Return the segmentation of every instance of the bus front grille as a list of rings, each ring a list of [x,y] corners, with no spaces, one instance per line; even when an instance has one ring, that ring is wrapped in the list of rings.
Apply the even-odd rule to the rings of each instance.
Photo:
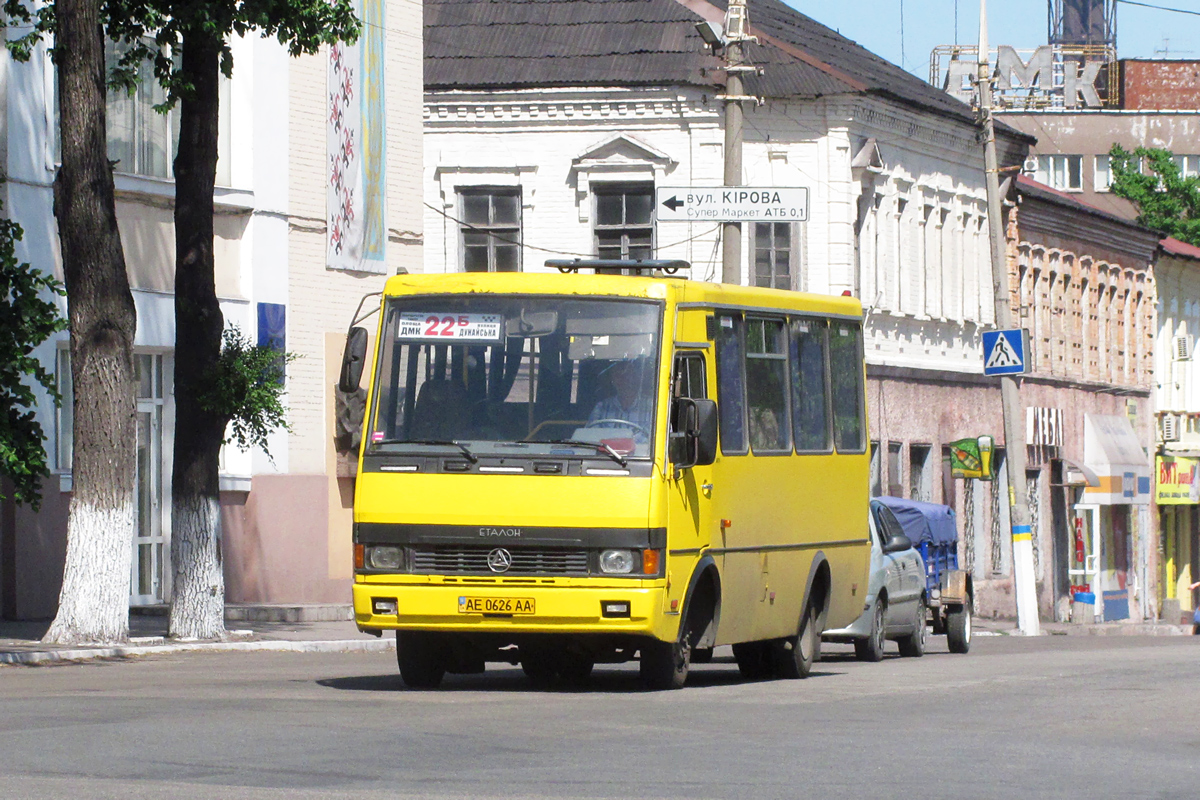
[[[494,548],[463,546],[418,546],[411,549],[412,572],[422,574],[478,574],[493,575],[498,573],[490,568],[488,557]],[[536,547],[518,548],[506,548],[511,555],[511,566],[501,574],[554,575],[587,574],[589,570],[588,550],[582,549],[544,548]]]

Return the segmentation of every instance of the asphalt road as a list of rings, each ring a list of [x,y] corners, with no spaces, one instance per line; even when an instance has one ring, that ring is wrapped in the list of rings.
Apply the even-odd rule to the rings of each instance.
[[[411,692],[399,682],[392,654],[189,654],[77,665],[0,668],[0,794],[5,798],[323,798],[638,797],[1073,798],[1200,797],[1200,637],[977,637],[968,656],[949,655],[942,637],[931,637],[931,652],[919,660],[890,655],[880,664],[859,664],[847,647],[827,645],[813,676],[804,681],[743,683],[730,657],[697,668],[682,692],[640,692],[635,665],[599,667],[591,687],[581,691],[534,691],[517,668],[491,668],[482,676],[449,676],[439,692]]]

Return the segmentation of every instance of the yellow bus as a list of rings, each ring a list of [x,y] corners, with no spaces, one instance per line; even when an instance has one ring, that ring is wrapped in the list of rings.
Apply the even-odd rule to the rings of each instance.
[[[860,302],[851,298],[696,282],[671,275],[683,262],[598,262],[551,262],[569,274],[399,275],[388,279],[381,302],[354,502],[354,613],[362,632],[396,629],[398,663],[403,682],[414,688],[436,688],[446,673],[482,672],[487,662],[518,664],[537,683],[584,681],[596,664],[639,660],[641,680],[650,689],[680,688],[692,663],[710,659],[714,646],[730,644],[746,677],[806,677],[819,655],[820,632],[850,624],[864,609],[868,561],[868,467]],[[351,328],[340,384],[344,391],[358,388],[368,346],[365,328]]]

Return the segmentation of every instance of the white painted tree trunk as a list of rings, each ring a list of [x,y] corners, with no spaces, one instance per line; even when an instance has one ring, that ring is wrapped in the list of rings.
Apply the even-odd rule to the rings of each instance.
[[[113,643],[128,640],[128,616],[132,551],[132,532],[135,523],[133,503],[128,502],[115,509],[100,509],[73,498],[70,505],[67,555],[58,613],[43,641],[56,644]]]
[[[224,589],[219,502],[214,498],[199,496],[184,496],[176,492],[172,504],[172,557],[174,581],[169,623],[170,636],[181,639],[216,639],[225,637],[224,616]]]

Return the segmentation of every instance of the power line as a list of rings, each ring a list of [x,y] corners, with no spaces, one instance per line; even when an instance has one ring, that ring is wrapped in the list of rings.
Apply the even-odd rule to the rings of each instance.
[[[424,205],[446,219],[466,228],[487,234],[498,241],[541,252],[590,259],[597,257],[592,253],[581,253],[564,250],[560,248],[550,249],[529,244],[516,240],[508,238],[488,228],[483,228],[460,219],[425,201]],[[720,230],[720,224],[711,229],[706,230],[682,240],[663,245],[654,246],[653,250],[656,254],[663,250],[675,247],[715,233]]]
[[[1183,14],[1196,16],[1200,16],[1200,11],[1167,7],[1149,3],[1139,2],[1135,0],[1116,0],[1116,2],[1128,5],[1142,7],[1157,10]]]

